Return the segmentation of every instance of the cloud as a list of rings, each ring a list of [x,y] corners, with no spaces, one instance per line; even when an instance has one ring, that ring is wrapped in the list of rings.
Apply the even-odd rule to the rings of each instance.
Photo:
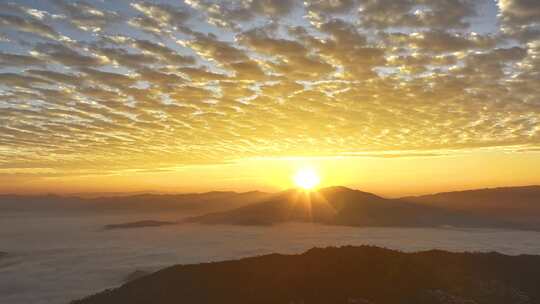
[[[317,48],[322,55],[328,58],[333,62],[337,63],[342,67],[347,78],[356,78],[360,80],[376,76],[373,69],[377,66],[384,65],[385,61],[384,55],[385,50],[377,46],[369,44],[364,34],[360,33],[354,26],[343,21],[333,20],[320,26],[321,31],[330,35],[331,39],[325,40],[311,40],[312,47]]]
[[[89,68],[85,68],[80,70],[85,74],[85,77],[102,85],[117,87],[123,87],[130,86],[134,84],[136,80],[131,77],[122,74],[116,73],[106,72],[94,69]]]
[[[540,17],[540,4],[536,1],[532,0],[499,0],[498,4],[500,11],[500,17],[503,25],[502,30],[508,35],[523,41],[528,41],[540,38],[540,24],[538,21]]]
[[[160,60],[151,54],[147,53],[138,53],[130,52],[126,50],[121,48],[111,47],[99,47],[97,46],[91,49],[94,53],[104,57],[114,65],[118,66],[122,66],[133,69],[140,68],[153,64]]]
[[[13,54],[0,52],[0,64],[5,67],[17,67],[42,66],[46,64],[45,62],[39,59],[32,56],[23,55],[17,54]]]
[[[185,45],[189,47],[196,52],[202,57],[208,60],[212,60],[218,64],[230,63],[244,61],[249,59],[245,52],[226,42],[220,40],[214,35],[196,34],[194,39],[186,42]]]
[[[510,18],[517,22],[521,22],[528,23],[532,21],[537,21],[540,16],[540,5],[537,1],[531,0],[499,0],[498,4],[504,17]]]
[[[185,1],[194,8],[202,12],[206,16],[207,22],[213,25],[234,30],[240,30],[240,23],[253,20],[257,17],[262,17],[274,19],[284,18],[293,11],[298,2],[291,0],[261,0],[239,1],[232,1],[228,0],[224,1],[193,0]]]
[[[80,67],[99,66],[105,64],[103,58],[96,57],[91,54],[83,54],[79,51],[75,50],[70,47],[63,44],[57,43],[38,43],[33,50],[33,52],[35,57],[40,58],[47,59],[53,62],[56,62],[69,67]]]
[[[250,49],[263,55],[272,57],[276,60],[267,61],[262,64],[273,72],[283,75],[289,78],[293,78],[308,79],[316,77],[323,77],[334,70],[333,66],[323,60],[318,56],[310,52],[306,46],[296,41],[271,37],[265,30],[257,29],[242,34],[236,38],[241,44],[249,47]],[[261,74],[255,75],[255,78],[260,78]]]
[[[169,34],[173,31],[177,31],[190,32],[190,31],[186,23],[190,18],[190,14],[186,11],[174,6],[166,4],[155,4],[148,2],[131,2],[131,7],[142,14],[128,21],[131,26],[138,28],[158,36],[164,34]]]
[[[112,23],[120,20],[120,16],[114,12],[99,9],[95,6],[83,1],[74,1],[54,0],[53,3],[61,9],[66,16],[65,19],[79,29],[84,31],[99,32]]]
[[[424,52],[446,53],[451,52],[464,51],[474,49],[486,49],[493,48],[497,43],[497,38],[488,35],[452,33],[440,30],[431,31],[417,32],[405,35],[401,34],[399,40],[404,43],[404,46],[420,50]]]
[[[301,155],[383,154],[392,158],[397,151],[413,151],[402,155],[418,156],[489,147],[497,148],[524,146],[533,150],[540,146],[539,112],[540,48],[535,1],[499,1],[500,24],[496,23],[497,16],[481,16],[480,5],[490,5],[492,10],[498,9],[493,3],[464,0],[431,1],[388,0],[284,1],[223,1],[193,0],[168,5],[147,1],[134,1],[116,5],[89,1],[54,1],[54,5],[47,8],[6,4],[0,15],[0,121],[0,165],[26,163],[30,166],[51,168],[70,167],[124,170],[144,164],[147,168],[231,161],[238,158]]]
[[[181,55],[177,52],[164,45],[159,43],[155,43],[147,40],[133,40],[132,46],[137,48],[143,52],[149,55],[154,56],[158,58],[167,64],[175,64],[182,65],[194,63],[194,58],[189,56]]]
[[[346,13],[351,11],[358,6],[358,1],[354,0],[336,0],[332,1],[320,0],[315,0],[313,1],[308,1],[304,2],[305,6],[306,6],[308,11],[317,13],[318,14],[339,14]]]
[[[30,33],[38,35],[47,38],[55,40],[60,38],[60,35],[51,27],[37,20],[31,19],[25,19],[21,17],[13,15],[0,14],[0,26],[9,27],[22,32]]]
[[[459,28],[467,28],[471,24],[465,19],[476,15],[476,5],[479,1],[465,0],[447,0],[443,1],[431,0],[416,1],[406,0],[369,0],[361,2],[360,11],[360,17],[361,21],[364,26],[377,28],[400,27],[427,28],[436,29]]]
[[[26,76],[15,73],[0,73],[0,84],[9,87],[15,86],[16,87],[23,87],[30,88],[34,85],[44,84],[48,84],[52,82],[47,80],[35,77],[30,76]]]
[[[59,84],[75,86],[81,84],[81,80],[78,75],[71,74],[67,74],[53,71],[47,70],[28,69],[25,73],[35,76],[37,76],[45,80],[49,80]]]
[[[257,13],[263,16],[268,16],[272,18],[281,17],[288,15],[294,8],[296,2],[292,0],[255,0],[251,2],[251,9]]]

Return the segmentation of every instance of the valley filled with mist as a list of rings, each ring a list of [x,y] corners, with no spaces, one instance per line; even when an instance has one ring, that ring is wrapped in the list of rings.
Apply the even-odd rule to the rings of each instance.
[[[352,245],[372,245],[412,252],[437,248],[452,251],[488,252],[495,251],[511,255],[528,254],[540,254],[540,235],[532,230],[492,227],[451,227],[441,222],[439,226],[432,225],[401,227],[397,225],[376,227],[355,222],[354,226],[313,221],[303,217],[279,218],[277,222],[261,225],[257,223],[244,224],[206,223],[193,220],[209,216],[238,214],[237,209],[265,207],[277,197],[283,197],[283,192],[275,194],[253,192],[248,194],[228,193],[213,193],[171,196],[127,196],[115,198],[83,199],[51,197],[47,200],[25,197],[3,197],[0,203],[0,237],[2,241],[0,251],[0,302],[16,304],[31,303],[64,303],[120,285],[129,280],[175,264],[190,264],[234,259],[272,253],[290,254],[303,252],[313,247]],[[373,198],[383,206],[388,200],[351,189],[342,190],[350,195]],[[350,201],[362,210],[374,212],[368,200]],[[505,189],[505,191],[519,191],[531,194],[531,188]],[[502,197],[498,189],[496,195]],[[23,208],[31,204],[35,207]],[[42,203],[41,208],[34,206]],[[20,203],[24,199],[27,205]],[[401,208],[392,208],[397,212]]]

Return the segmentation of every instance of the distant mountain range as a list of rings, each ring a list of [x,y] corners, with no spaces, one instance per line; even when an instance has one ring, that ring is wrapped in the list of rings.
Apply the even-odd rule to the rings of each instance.
[[[208,224],[265,225],[294,221],[320,223],[334,225],[365,226],[434,227],[446,226],[461,227],[490,227],[540,230],[540,186],[528,186],[473,190],[443,193],[395,199],[388,199],[369,193],[342,187],[331,187],[312,192],[306,192],[294,189],[272,194],[254,191],[242,193],[232,192],[216,192],[185,194],[145,194],[91,198],[67,197],[50,195],[42,196],[26,196],[0,195],[0,212],[12,211],[55,212],[141,213],[145,215],[165,212],[183,217],[190,216],[186,221]],[[145,218],[144,221],[110,225],[115,228],[152,226],[155,221]]]
[[[461,191],[440,193],[429,195],[402,198],[402,200],[436,207],[475,215],[495,219],[503,220],[507,222],[515,224],[528,225],[539,228],[540,226],[540,186],[525,186],[523,187],[509,187]]]
[[[406,253],[368,246],[350,247],[313,249],[299,255],[284,255],[274,254],[232,261],[174,266],[131,281],[116,289],[108,290],[81,300],[73,301],[72,304],[114,304],[129,303],[133,304],[214,303],[236,303],[268,304],[272,303],[337,304],[527,304],[540,303],[540,289],[537,284],[540,273],[540,256],[510,256],[494,253],[451,253],[437,250],[415,253]]]
[[[468,191],[471,195],[471,201],[481,201],[485,204],[469,210],[466,203],[458,203],[470,201],[467,195],[456,195],[455,200],[451,193],[445,194],[444,204],[439,201],[430,199],[438,195],[398,199],[387,199],[368,193],[343,187],[331,187],[322,189],[317,192],[305,192],[297,190],[291,190],[276,194],[265,201],[249,205],[232,210],[208,214],[190,218],[189,221],[210,224],[267,225],[283,222],[294,221],[306,221],[337,225],[362,226],[434,227],[438,226],[536,229],[540,228],[540,187],[527,187],[527,196],[519,195],[523,192],[523,188],[507,188],[501,189]],[[513,206],[519,206],[524,209],[520,213],[514,212],[505,217],[504,206],[509,209]],[[502,197],[504,202],[497,201],[497,197]],[[533,196],[537,197],[534,204]],[[482,207],[487,210],[482,213]],[[453,208],[453,201],[457,203]],[[504,195],[499,194],[504,191]]]
[[[316,192],[305,192],[301,190],[289,190],[275,195],[266,201],[223,212],[213,213],[195,217],[189,219],[190,221],[211,224],[267,225],[282,222],[299,221],[316,222],[330,224],[360,226],[426,226],[436,224],[443,220],[451,220],[452,216],[444,210],[427,206],[387,199],[368,193],[343,187],[332,187],[322,189]]]
[[[215,191],[203,193],[173,194],[156,194],[118,195],[91,198],[87,197],[48,195],[29,196],[17,195],[0,195],[0,212],[51,212],[56,214],[60,213],[81,212],[118,213],[139,213],[144,214],[168,212],[182,214],[198,214],[226,210],[243,206],[265,200],[271,194],[255,191],[240,193],[229,191]]]

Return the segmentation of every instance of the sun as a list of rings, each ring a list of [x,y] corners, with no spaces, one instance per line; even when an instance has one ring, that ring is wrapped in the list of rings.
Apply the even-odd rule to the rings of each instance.
[[[294,182],[297,186],[306,190],[310,190],[314,188],[320,183],[320,179],[316,171],[310,168],[305,168],[298,170],[293,177]]]

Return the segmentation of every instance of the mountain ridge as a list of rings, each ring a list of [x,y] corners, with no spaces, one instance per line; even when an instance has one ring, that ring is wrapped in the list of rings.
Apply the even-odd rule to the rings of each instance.
[[[540,186],[536,185],[527,185],[529,186],[487,188],[448,192],[443,192],[420,196],[414,196],[401,198],[401,200],[457,211],[465,211],[471,214],[498,219],[503,219],[508,222],[525,225],[531,225],[540,227]]]
[[[179,217],[189,216],[188,222],[215,223],[251,225],[268,225],[290,221],[307,221],[327,224],[357,226],[408,226],[429,227],[450,226],[507,228],[540,230],[540,186],[536,185],[489,188],[446,192],[398,198],[386,198],[375,194],[341,186],[326,187],[312,192],[305,192],[294,188],[274,193],[268,193],[257,191],[239,192],[229,191],[214,191],[199,193],[169,194],[139,194],[131,196],[118,196],[93,198],[67,197],[50,194],[41,196],[26,196],[0,195],[0,211],[45,212],[63,213],[70,212],[138,213],[145,214],[145,221],[150,219],[146,215],[166,212]]]
[[[265,201],[229,210],[192,217],[187,219],[188,222],[196,222],[206,224],[266,225],[291,221],[315,222],[325,224],[355,226],[385,226],[418,227],[450,226],[467,227],[507,227],[503,221],[494,222],[489,219],[476,216],[471,216],[462,212],[451,211],[440,208],[405,201],[397,199],[387,199],[374,194],[344,187],[330,187],[311,192],[307,192],[299,190],[288,190],[278,193]]]
[[[258,191],[239,192],[227,191],[213,191],[201,193],[169,194],[140,194],[129,196],[117,196],[90,198],[53,195],[0,195],[0,211],[9,211],[32,212],[38,211],[49,212],[112,212],[128,213],[137,212],[162,212],[167,211],[185,213],[204,213],[237,207],[266,198],[270,194]]]
[[[458,253],[436,250],[408,253],[371,246],[314,248],[300,254],[290,255],[272,254],[235,260],[188,265],[175,265],[129,282],[116,289],[109,290],[72,302],[72,304],[99,304],[146,303],[161,304],[184,303],[251,303],[255,304],[284,303],[324,304],[331,303],[398,304],[466,304],[531,304],[540,302],[540,291],[537,287],[537,279],[540,275],[540,256],[521,255],[511,256],[495,253]]]

